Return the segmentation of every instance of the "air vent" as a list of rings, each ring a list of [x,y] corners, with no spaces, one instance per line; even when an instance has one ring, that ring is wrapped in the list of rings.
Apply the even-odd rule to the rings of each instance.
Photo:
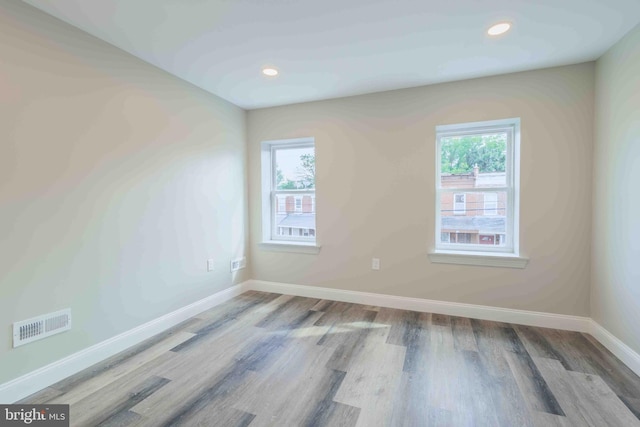
[[[13,348],[59,333],[66,331],[71,329],[71,309],[66,309],[60,311],[13,323]]]
[[[242,257],[231,261],[231,272],[233,272],[241,269],[246,267],[246,257]]]

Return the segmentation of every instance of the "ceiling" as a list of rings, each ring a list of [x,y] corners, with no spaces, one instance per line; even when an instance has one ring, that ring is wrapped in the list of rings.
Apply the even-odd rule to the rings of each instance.
[[[595,60],[640,21],[640,0],[272,0],[23,0],[30,4],[183,79],[246,109],[250,109],[388,90]],[[513,29],[506,34],[492,39],[485,33],[489,25],[503,20],[512,21]],[[262,75],[261,68],[274,65],[281,73],[273,79]]]

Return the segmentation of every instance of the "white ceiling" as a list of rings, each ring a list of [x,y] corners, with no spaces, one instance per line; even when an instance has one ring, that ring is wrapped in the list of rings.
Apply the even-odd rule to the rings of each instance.
[[[309,101],[582,62],[596,59],[640,21],[640,0],[55,0],[23,0],[30,4],[208,91],[247,109]],[[504,20],[514,22],[512,31],[497,38],[487,37],[486,30],[491,24]],[[266,78],[260,70],[269,64],[281,70],[277,78]]]

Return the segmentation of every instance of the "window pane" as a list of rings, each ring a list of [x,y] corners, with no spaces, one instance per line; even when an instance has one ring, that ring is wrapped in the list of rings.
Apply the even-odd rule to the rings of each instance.
[[[293,148],[277,149],[274,154],[275,156],[275,181],[277,190],[290,189],[310,189],[315,188],[315,152],[314,147],[305,147],[301,148]]]
[[[466,188],[489,187],[506,187],[507,132],[485,134],[441,137],[441,188]]]
[[[290,194],[282,194],[276,193],[276,208],[275,229],[278,235],[287,235],[308,238],[314,238],[316,231],[315,192],[302,192],[294,195]],[[278,230],[286,230],[285,234]]]
[[[503,192],[469,192],[463,193],[445,192],[441,193],[441,234],[440,238],[441,243],[505,246],[507,229],[506,225],[507,193]]]

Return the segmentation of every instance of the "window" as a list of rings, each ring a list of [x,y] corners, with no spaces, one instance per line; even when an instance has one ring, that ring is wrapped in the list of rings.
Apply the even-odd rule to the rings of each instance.
[[[315,184],[315,148],[313,138],[276,141],[267,141],[262,143],[262,186],[263,192],[262,205],[263,242],[268,243],[314,244],[316,239]]]
[[[498,197],[497,193],[484,193],[484,215],[497,215]]]
[[[464,215],[466,212],[466,208],[465,195],[466,194],[463,193],[459,194],[454,194],[454,214],[457,215]]]
[[[436,127],[437,152],[436,207],[436,251],[457,252],[497,252],[518,256],[519,141],[519,118],[497,121],[441,126]]]

